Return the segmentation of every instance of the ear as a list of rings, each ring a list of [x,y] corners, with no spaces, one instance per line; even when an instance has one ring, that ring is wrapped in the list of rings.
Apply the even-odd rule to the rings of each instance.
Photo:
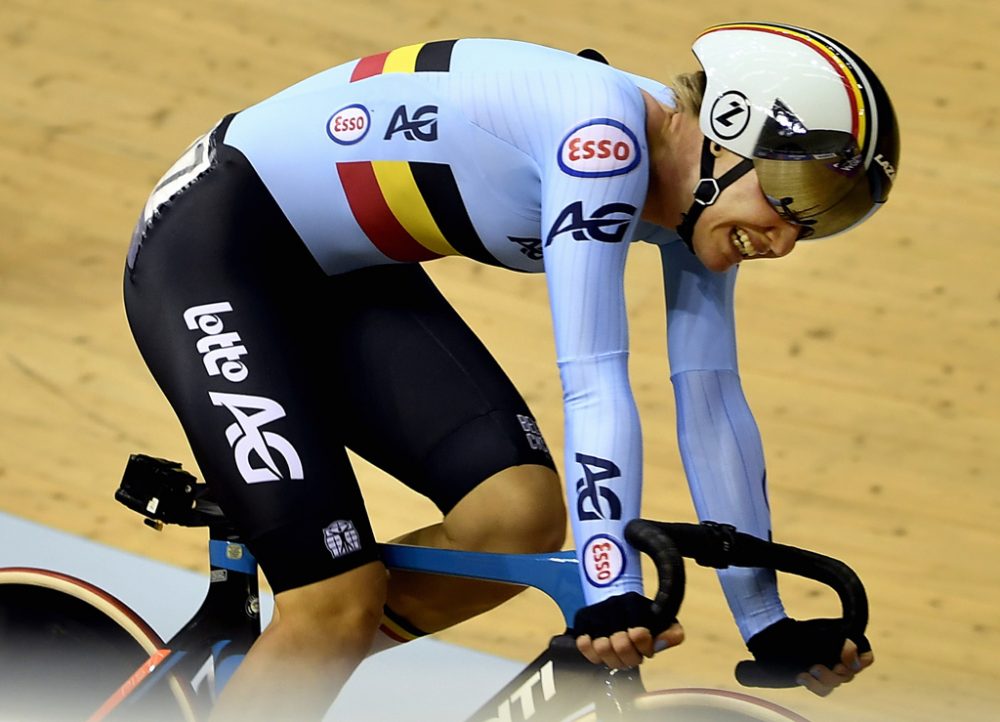
[[[715,158],[719,158],[722,154],[725,149],[720,145],[713,141],[710,144],[710,151]]]

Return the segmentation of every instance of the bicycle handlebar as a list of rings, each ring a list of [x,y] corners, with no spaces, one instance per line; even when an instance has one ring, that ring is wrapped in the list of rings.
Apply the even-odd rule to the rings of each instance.
[[[816,581],[832,588],[838,596],[842,609],[842,626],[845,637],[860,644],[867,626],[869,611],[866,593],[860,578],[848,565],[836,559],[814,552],[765,540],[735,530],[732,526],[708,522],[697,524],[648,521],[644,523],[657,527],[672,539],[681,555],[694,559],[699,565],[722,569],[729,566],[748,567],[762,567],[793,574]],[[737,678],[743,685],[763,687],[794,686],[794,675],[788,676],[788,670],[771,671],[759,663],[748,661],[737,666]]]
[[[625,535],[626,541],[641,552],[647,554],[653,562],[658,578],[657,590],[652,601],[651,611],[659,626],[665,630],[675,620],[683,599],[686,579],[682,553],[670,535],[654,521],[635,519],[626,524]]]

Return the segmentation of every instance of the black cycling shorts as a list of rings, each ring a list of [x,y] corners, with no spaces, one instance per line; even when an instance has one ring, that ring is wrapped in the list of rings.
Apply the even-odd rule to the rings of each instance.
[[[142,356],[181,421],[201,472],[261,565],[275,593],[322,580],[379,558],[359,487],[345,449],[352,450],[433,501],[444,514],[485,478],[519,463],[555,467],[525,403],[496,361],[417,265],[380,265],[337,276],[324,274],[244,155],[218,142],[209,169],[159,209],[148,224],[139,227],[125,272],[125,302],[129,322]]]

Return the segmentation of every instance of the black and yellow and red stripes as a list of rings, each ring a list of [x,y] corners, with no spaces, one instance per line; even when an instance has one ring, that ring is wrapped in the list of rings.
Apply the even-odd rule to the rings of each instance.
[[[705,30],[701,36],[720,31],[733,30],[750,30],[766,32],[787,37],[802,43],[811,48],[824,58],[841,77],[851,107],[852,121],[852,134],[858,141],[860,147],[864,151],[869,141],[868,115],[872,112],[867,106],[867,100],[863,90],[867,85],[867,81],[859,76],[854,64],[827,38],[821,34],[794,27],[776,24],[756,23],[735,23],[714,26]]]
[[[350,80],[354,82],[377,75],[388,73],[443,72],[450,70],[451,56],[456,40],[445,40],[412,45],[362,58],[358,61],[352,73]]]
[[[398,160],[372,160],[337,163],[337,170],[355,220],[372,243],[389,258],[402,262],[417,262],[449,255],[461,255],[492,265],[502,265],[486,248],[471,221],[452,170],[448,164]],[[456,39],[412,45],[361,58],[351,73],[351,82],[391,73],[448,72]]]
[[[492,265],[503,265],[487,251],[469,216],[450,166],[446,164],[412,161],[374,160],[337,163],[337,170],[355,220],[372,243],[386,256],[399,262],[418,262],[450,255],[461,255]]]

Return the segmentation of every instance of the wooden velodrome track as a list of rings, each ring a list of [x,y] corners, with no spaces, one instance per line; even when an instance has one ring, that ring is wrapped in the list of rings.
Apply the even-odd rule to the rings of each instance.
[[[223,114],[254,102],[315,71],[353,57],[423,40],[472,35],[515,37],[573,50],[594,45],[621,67],[662,79],[693,66],[689,41],[706,25],[730,20],[767,19],[818,27],[856,48],[877,69],[895,99],[905,142],[899,182],[889,206],[863,229],[829,243],[805,245],[781,263],[752,264],[743,272],[739,301],[742,377],[766,442],[776,537],[844,557],[868,580],[877,665],[856,682],[822,702],[797,689],[762,694],[821,720],[975,720],[1000,717],[1000,448],[1000,284],[999,280],[1000,98],[997,79],[1000,6],[980,0],[844,0],[834,3],[770,0],[697,3],[609,0],[354,3],[312,0],[171,0],[0,0],[0,509],[141,554],[193,568],[202,564],[201,533],[178,531],[158,537],[110,500],[127,453],[140,449],[193,464],[178,426],[133,347],[122,313],[119,281],[132,224],[153,183],[186,145]],[[553,356],[543,281],[451,259],[430,265],[431,272],[524,389],[558,458],[561,439],[560,391]],[[678,458],[663,341],[662,291],[653,250],[638,244],[629,265],[633,381],[645,423],[647,468],[644,508],[647,515],[684,520],[693,516]],[[649,664],[649,679],[662,685],[734,686],[730,671],[743,649],[711,573],[693,567],[683,615],[689,642]],[[560,620],[539,596],[525,595],[503,609],[443,635],[447,640],[514,658],[529,658]],[[358,464],[377,531],[384,538],[436,519],[431,505],[364,464]],[[795,616],[834,613],[835,602],[790,581],[783,586],[787,606]]]

